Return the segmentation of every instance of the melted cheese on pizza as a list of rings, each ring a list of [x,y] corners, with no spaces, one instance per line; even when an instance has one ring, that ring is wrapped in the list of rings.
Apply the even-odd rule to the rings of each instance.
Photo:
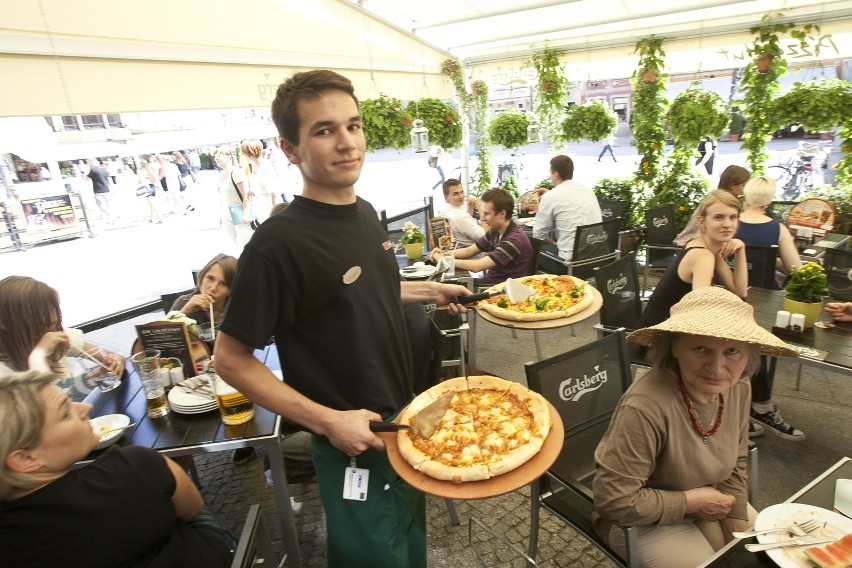
[[[515,394],[492,389],[475,388],[458,392],[434,434],[428,439],[422,439],[411,431],[407,433],[414,447],[433,460],[452,467],[461,467],[492,462],[527,443],[534,437],[543,437],[529,407],[529,401],[523,400]]]
[[[527,313],[563,311],[577,304],[585,295],[585,282],[577,285],[572,277],[565,275],[559,275],[542,279],[536,278],[521,279],[522,283],[537,291],[523,302],[511,303],[506,295],[500,295],[489,298],[483,301],[506,310]]]

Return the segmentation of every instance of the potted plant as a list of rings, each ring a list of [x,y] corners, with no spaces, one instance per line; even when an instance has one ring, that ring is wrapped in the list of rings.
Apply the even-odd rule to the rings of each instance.
[[[742,134],[744,122],[742,116],[739,111],[735,109],[730,115],[729,132],[729,141],[734,142],[739,141]]]
[[[423,244],[425,241],[425,237],[418,227],[412,221],[407,221],[403,227],[403,235],[401,240],[405,248],[407,258],[413,260],[420,258],[423,254]]]
[[[695,82],[691,87],[677,95],[666,113],[666,122],[676,140],[680,143],[694,147],[708,135],[716,139],[727,131],[730,120],[730,114],[722,98],[718,94],[699,88]]]
[[[380,93],[378,98],[361,101],[360,106],[367,151],[371,152],[381,148],[389,148],[402,149],[407,147],[410,143],[411,116],[399,99],[392,98]]]
[[[822,302],[827,292],[827,278],[823,268],[819,263],[809,262],[800,267],[793,267],[788,283],[785,289],[786,295],[784,299],[784,309],[791,313],[799,313],[805,315],[805,328],[812,327],[822,310]]]
[[[497,114],[491,121],[488,130],[491,142],[508,149],[515,149],[527,143],[527,129],[529,125],[529,120],[526,113],[518,111],[506,111]]]
[[[617,127],[618,121],[617,114],[611,110],[601,100],[594,100],[581,105],[576,105],[570,108],[565,119],[562,124],[563,140],[570,142],[577,142],[583,138],[594,142],[602,140],[614,132]]]
[[[784,125],[798,124],[810,131],[823,131],[832,129],[840,125],[847,118],[849,110],[852,106],[852,82],[838,79],[823,78],[818,80],[803,82],[797,82],[785,93],[774,100],[771,106],[773,116],[778,123]]]
[[[460,147],[462,140],[462,128],[461,119],[458,113],[452,106],[441,100],[432,98],[425,98],[417,101],[408,102],[407,109],[413,120],[417,118],[422,119],[429,130],[430,143],[446,149]]]

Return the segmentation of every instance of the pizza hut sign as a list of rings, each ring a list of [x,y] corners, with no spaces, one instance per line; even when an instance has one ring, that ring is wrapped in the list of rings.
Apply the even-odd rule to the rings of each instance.
[[[611,279],[607,280],[607,290],[610,294],[614,294],[624,288],[627,284],[627,278],[621,273],[618,278]]]
[[[667,225],[669,221],[667,217],[663,217],[659,218],[654,218],[653,221],[653,225],[657,228]]]
[[[582,379],[569,378],[561,383],[559,389],[559,395],[562,400],[574,402],[578,400],[585,394],[597,390],[607,382],[607,370],[600,370],[599,365],[594,366],[595,373],[590,376],[584,374]]]

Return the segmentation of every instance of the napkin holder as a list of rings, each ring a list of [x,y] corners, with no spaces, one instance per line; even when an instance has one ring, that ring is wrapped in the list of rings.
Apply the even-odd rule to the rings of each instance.
[[[797,339],[802,339],[804,336],[804,329],[797,330],[790,326],[785,327],[773,326],[771,332],[775,335],[780,335]]]

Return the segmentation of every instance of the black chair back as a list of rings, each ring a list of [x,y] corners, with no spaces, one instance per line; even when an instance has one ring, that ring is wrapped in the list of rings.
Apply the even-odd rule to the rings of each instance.
[[[594,272],[596,287],[603,297],[603,305],[599,313],[601,324],[608,328],[625,328],[630,330],[634,329],[642,310],[642,304],[635,253],[630,253],[607,265],[596,268]]]
[[[746,252],[748,272],[748,280],[749,286],[770,289],[779,289],[776,279],[776,268],[779,249],[777,245],[768,246],[746,245]]]
[[[572,275],[582,279],[592,278],[594,268],[607,263],[614,259],[617,253],[619,240],[618,228],[621,221],[619,217],[608,221],[578,227],[574,243]],[[600,259],[600,262],[583,262],[596,259]]]
[[[623,217],[624,202],[620,200],[606,199],[599,199],[598,200],[601,211],[602,219],[604,221],[608,221],[615,218]]]
[[[675,212],[674,206],[670,204],[645,211],[646,243],[650,245],[663,245],[672,246],[675,238],[677,234]]]
[[[397,214],[388,218],[386,210],[381,210],[380,215],[380,221],[388,237],[391,242],[399,242],[403,234],[403,227],[406,222],[410,221],[417,225],[424,237],[428,237],[429,233],[429,220],[434,216],[433,205],[433,198],[424,198],[424,206]]]
[[[852,301],[852,250],[832,249],[825,250],[824,266],[827,274],[829,295],[833,298],[840,301]]]

